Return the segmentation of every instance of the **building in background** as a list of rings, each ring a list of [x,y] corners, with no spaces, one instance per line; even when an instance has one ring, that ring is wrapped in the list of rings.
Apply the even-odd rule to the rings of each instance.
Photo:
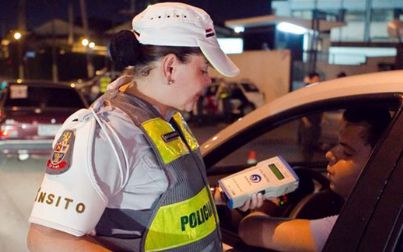
[[[239,19],[227,20],[226,25],[236,30],[242,30],[238,35],[244,39],[245,50],[271,49],[272,50],[287,49],[291,50],[293,61],[293,89],[302,86],[302,79],[305,74],[312,71],[318,71],[324,79],[335,78],[339,72],[344,72],[348,75],[377,71],[403,68],[402,45],[403,32],[403,0],[385,0],[381,1],[369,0],[296,0],[280,1],[272,0],[271,5],[272,12],[267,15]],[[402,26],[390,30],[391,23]]]
[[[313,52],[317,61],[314,69],[310,68],[309,70],[316,70],[322,73],[324,78],[328,79],[336,77],[336,73],[343,71],[350,75],[360,73],[396,69],[403,69],[402,43],[403,33],[399,34],[399,30],[403,28],[390,29],[390,24],[397,21],[399,24],[403,19],[403,0],[322,0],[290,0],[288,1],[272,1],[273,12],[277,15],[308,19],[313,20],[311,24],[315,24],[315,19],[333,21],[335,20],[344,22],[344,26],[334,27],[328,31],[317,33],[316,45],[312,47],[312,28],[310,33],[305,33],[303,41],[303,59],[308,65],[313,62],[306,62],[313,59],[312,54]]]
[[[243,51],[266,50],[280,50],[289,49],[293,58],[292,70],[293,88],[298,86],[306,73],[314,70],[319,72],[324,80],[336,77],[339,72],[344,71],[347,75],[399,68],[403,68],[402,31],[400,35],[395,32],[401,29],[388,29],[388,24],[394,20],[396,24],[403,24],[403,0],[290,0],[286,1],[266,0],[216,0],[212,1],[190,0],[186,2],[207,10],[215,20],[216,32],[225,51],[229,53],[239,53]],[[27,22],[27,26],[22,38],[18,41],[12,38],[13,31],[2,29],[2,44],[0,52],[0,76],[14,77],[19,75],[22,65],[24,78],[38,78],[66,80],[91,78],[98,70],[111,67],[107,56],[107,44],[113,33],[123,28],[130,29],[130,17],[148,4],[161,1],[119,1],[110,6],[121,4],[131,5],[116,14],[127,22],[117,23],[108,16],[94,18],[93,13],[87,17],[83,0],[77,1],[70,0],[65,2],[66,15],[64,19],[49,11],[49,18],[38,26],[31,27],[31,22]],[[17,1],[27,8],[18,8],[27,11],[32,9],[31,3],[24,0]],[[50,1],[46,10],[56,10],[57,6],[53,6]],[[93,11],[94,6],[88,6],[88,12]],[[82,44],[86,37],[90,37],[86,44]],[[23,25],[25,19],[20,18]]]

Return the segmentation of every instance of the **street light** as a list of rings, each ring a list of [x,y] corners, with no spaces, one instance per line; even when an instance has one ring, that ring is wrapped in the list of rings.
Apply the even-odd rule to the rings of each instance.
[[[89,40],[87,38],[83,38],[85,39],[82,39],[81,44],[85,47],[87,47],[89,43]]]
[[[90,42],[88,45],[88,46],[90,49],[94,49],[95,47],[95,43],[94,42]]]
[[[22,38],[22,34],[19,32],[15,32],[13,35],[14,39],[18,41],[18,40]]]
[[[22,33],[17,31],[15,33],[14,31],[13,37],[16,41],[17,42],[18,58],[18,77],[19,79],[23,79],[24,77],[24,69],[22,59]]]

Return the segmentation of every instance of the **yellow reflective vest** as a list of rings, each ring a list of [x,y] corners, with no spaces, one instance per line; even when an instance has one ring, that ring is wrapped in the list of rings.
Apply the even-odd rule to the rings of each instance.
[[[97,225],[97,235],[105,235],[98,231],[107,229],[122,230],[121,234],[109,239],[113,246],[119,248],[119,242],[128,243],[124,228],[139,230],[138,236],[133,239],[133,251],[222,251],[216,210],[208,185],[203,161],[199,152],[199,145],[180,113],[176,112],[168,123],[153,106],[138,98],[119,93],[110,99],[110,104],[126,113],[132,120],[135,127],[139,127],[144,133],[159,163],[163,168],[169,182],[167,190],[161,196],[153,208],[145,211],[139,211],[124,209],[113,209],[114,213],[106,211],[101,218],[101,223],[108,223],[101,227]],[[138,223],[138,227],[123,227],[112,220],[105,220],[105,218],[113,219],[113,216],[125,216]],[[123,211],[125,215],[119,215],[119,211]]]

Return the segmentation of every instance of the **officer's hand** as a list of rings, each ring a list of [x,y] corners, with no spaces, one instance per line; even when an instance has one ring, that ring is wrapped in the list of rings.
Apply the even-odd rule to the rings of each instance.
[[[214,201],[216,205],[226,205],[226,201],[223,195],[221,188],[218,186],[217,186],[211,189],[212,196],[213,194]]]

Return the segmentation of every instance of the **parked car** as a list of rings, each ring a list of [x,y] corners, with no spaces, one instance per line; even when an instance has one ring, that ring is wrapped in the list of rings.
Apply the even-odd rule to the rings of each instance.
[[[25,159],[32,155],[46,155],[50,154],[52,141],[57,131],[67,117],[75,111],[81,108],[87,107],[87,103],[79,92],[75,89],[64,83],[55,83],[47,81],[41,81],[37,80],[33,81],[5,81],[1,81],[0,90],[0,153],[7,156],[17,156],[21,159]]]
[[[291,218],[305,218],[312,219],[340,213],[339,217],[325,246],[324,251],[403,251],[403,217],[402,213],[403,199],[403,191],[401,183],[403,171],[403,71],[389,71],[341,78],[311,85],[285,95],[255,110],[225,128],[201,145],[201,151],[206,165],[210,186],[216,186],[218,179],[251,166],[247,162],[248,153],[252,150],[257,153],[257,162],[280,154],[287,160],[300,178],[300,187],[294,192],[278,198],[279,206],[270,206],[267,210],[272,216]],[[304,161],[297,139],[298,123],[301,117],[315,113],[330,113],[335,120],[344,109],[350,106],[367,104],[387,107],[393,116],[393,121],[374,149],[350,196],[345,203],[329,191],[329,183],[325,175],[327,163],[324,158],[325,149],[315,150],[315,158],[309,162]],[[238,225],[243,216],[240,212],[226,207],[218,207],[223,240],[232,251],[267,251],[245,245],[239,238],[237,234]]]
[[[206,89],[203,96],[201,96],[192,114],[197,117],[207,117],[217,119],[233,120],[243,116],[266,103],[264,93],[260,91],[254,83],[248,80],[234,81],[229,82],[222,79],[213,79],[211,84]]]

